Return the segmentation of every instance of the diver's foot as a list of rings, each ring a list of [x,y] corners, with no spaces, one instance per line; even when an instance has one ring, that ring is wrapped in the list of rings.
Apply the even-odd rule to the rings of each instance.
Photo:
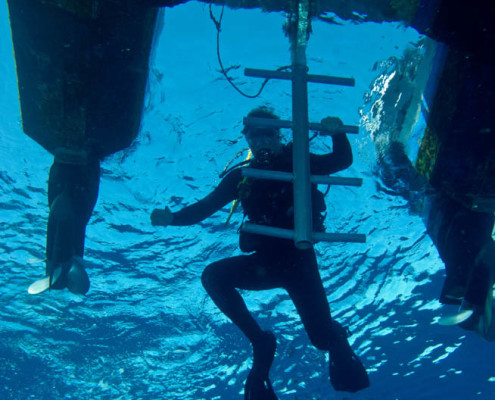
[[[76,256],[72,258],[72,264],[67,274],[66,281],[67,287],[72,293],[84,295],[88,292],[90,285],[89,278],[85,270],[84,265],[83,259]]]
[[[463,299],[465,294],[466,290],[465,284],[462,283],[455,279],[451,277],[447,277],[445,280],[440,297],[440,301],[442,304],[453,305],[461,305]]]
[[[69,263],[64,263],[55,268],[51,264],[47,263],[47,275],[43,278],[30,285],[28,289],[29,294],[39,294],[51,289],[60,290],[67,288],[74,294],[80,294],[84,295],[88,292],[90,285],[89,278],[85,270],[82,258],[78,257],[73,257]]]
[[[253,366],[246,381],[244,396],[245,400],[277,400],[277,397],[272,387],[269,377],[269,371],[273,362],[276,349],[276,338],[272,332],[263,332],[262,338],[259,339],[253,346]]]
[[[253,344],[253,365],[252,370],[254,370],[260,375],[268,376],[268,374],[274,359],[276,348],[276,339],[273,332],[265,331],[262,336],[257,342]]]
[[[278,400],[278,399],[272,387],[270,380],[267,378],[263,378],[259,376],[252,370],[249,374],[245,384],[244,399],[247,400]]]
[[[351,348],[347,339],[348,335],[346,329],[333,320],[332,335],[332,341],[330,349],[330,361],[329,366],[330,380],[332,385],[336,391],[356,392],[364,389],[370,386],[368,375],[363,365]]]
[[[459,315],[463,313],[467,314],[469,317],[457,324],[461,327],[461,328],[475,332],[487,341],[495,341],[495,324],[493,318],[493,291],[491,288],[483,306],[474,305],[465,300],[463,301]]]
[[[48,289],[52,290],[61,290],[67,287],[66,283],[66,279],[67,271],[69,267],[70,261],[55,264],[53,261],[46,259],[46,275],[49,279],[49,284]]]
[[[483,313],[481,307],[475,306],[464,299],[459,310],[458,316],[464,315],[464,318],[459,320],[458,325],[464,329],[474,331],[480,331],[481,317]]]

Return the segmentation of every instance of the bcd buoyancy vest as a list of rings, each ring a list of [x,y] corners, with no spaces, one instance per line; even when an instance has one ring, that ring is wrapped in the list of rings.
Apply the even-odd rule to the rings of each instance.
[[[245,214],[249,222],[256,224],[270,226],[287,229],[294,229],[294,216],[293,183],[283,181],[248,178],[241,181],[238,188],[239,197]],[[290,146],[285,146],[281,152],[275,155],[267,153],[265,157],[254,158],[249,165],[250,168],[271,170],[287,172],[292,172],[292,152]],[[326,209],[323,193],[318,190],[316,185],[311,186],[313,226],[313,230],[320,232],[324,231],[324,212]]]

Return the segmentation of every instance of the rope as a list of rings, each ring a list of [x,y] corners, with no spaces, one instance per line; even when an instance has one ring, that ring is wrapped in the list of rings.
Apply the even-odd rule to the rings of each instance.
[[[220,50],[220,40],[221,24],[223,16],[225,6],[222,6],[222,10],[218,21],[213,14],[212,10],[212,6],[210,3],[209,8],[210,17],[214,23],[217,31],[217,57],[222,73],[226,79],[232,86],[234,89],[242,95],[248,98],[257,98],[262,92],[265,86],[271,78],[267,78],[265,79],[257,93],[254,95],[247,94],[237,87],[232,78],[228,76],[227,71],[224,67],[221,59]],[[277,69],[279,71],[286,70],[292,68],[289,66],[284,66]],[[229,70],[234,68],[238,68],[238,66],[234,67],[230,67]]]

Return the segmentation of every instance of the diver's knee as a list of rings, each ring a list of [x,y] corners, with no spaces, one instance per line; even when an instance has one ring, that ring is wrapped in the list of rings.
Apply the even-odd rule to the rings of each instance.
[[[218,280],[214,265],[210,263],[204,270],[201,277],[201,281],[203,286],[208,293],[214,291],[217,286],[217,282]]]
[[[329,335],[325,335],[325,334],[320,333],[315,335],[310,336],[310,340],[313,346],[318,349],[321,350],[325,351],[329,350],[330,346],[330,342]]]
[[[220,292],[224,291],[226,287],[230,287],[229,280],[229,264],[224,263],[222,259],[209,265],[203,271],[201,279],[203,286],[210,295],[216,292]]]

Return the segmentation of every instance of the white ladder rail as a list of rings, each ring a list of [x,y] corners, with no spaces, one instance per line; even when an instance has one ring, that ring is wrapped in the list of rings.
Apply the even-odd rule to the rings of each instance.
[[[309,0],[300,0],[297,4],[297,18],[289,21],[289,34],[291,42],[292,72],[252,69],[246,69],[245,74],[249,76],[280,79],[287,79],[292,81],[292,121],[261,118],[245,118],[244,123],[248,125],[273,127],[278,128],[292,128],[293,134],[293,172],[271,171],[247,168],[243,169],[243,176],[261,179],[273,179],[285,181],[292,181],[294,186],[294,230],[280,228],[249,223],[244,223],[241,229],[245,232],[294,240],[296,247],[303,249],[311,248],[315,241],[365,242],[366,236],[362,234],[348,234],[313,232],[312,225],[312,214],[311,185],[315,183],[340,184],[358,186],[362,185],[362,178],[345,178],[325,176],[310,176],[309,130],[319,130],[330,134],[347,133],[358,133],[358,126],[345,126],[333,131],[329,131],[320,124],[310,124],[308,117],[308,103],[307,86],[308,82],[354,86],[354,78],[347,78],[331,77],[319,75],[309,75],[306,60],[306,52],[307,34],[309,26]]]

